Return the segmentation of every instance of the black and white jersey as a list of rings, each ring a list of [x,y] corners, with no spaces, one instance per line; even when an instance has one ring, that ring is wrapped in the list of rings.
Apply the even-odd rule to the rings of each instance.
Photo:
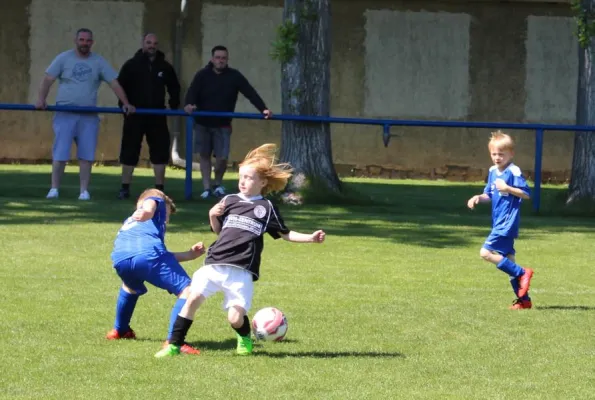
[[[225,205],[224,212],[219,218],[222,228],[216,241],[209,247],[205,261],[206,265],[218,264],[232,266],[245,269],[252,273],[254,281],[258,280],[261,255],[264,245],[263,237],[266,232],[275,239],[280,238],[280,234],[285,234],[289,233],[277,208],[268,200],[260,196],[249,198],[241,194],[227,195],[223,200]]]

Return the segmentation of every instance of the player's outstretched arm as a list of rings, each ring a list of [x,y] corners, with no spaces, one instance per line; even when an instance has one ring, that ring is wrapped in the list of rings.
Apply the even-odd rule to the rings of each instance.
[[[172,253],[178,262],[182,262],[194,260],[204,254],[205,252],[204,244],[201,241],[191,247],[191,249],[185,252],[178,252]]]
[[[318,230],[310,234],[306,234],[292,231],[286,234],[281,234],[281,237],[285,240],[292,242],[299,243],[323,243],[325,239],[326,233],[322,230]]]
[[[475,205],[480,204],[478,203],[483,203],[491,201],[490,197],[486,194],[485,193],[480,195],[476,195],[469,199],[467,204],[468,208],[473,209],[474,209]]]

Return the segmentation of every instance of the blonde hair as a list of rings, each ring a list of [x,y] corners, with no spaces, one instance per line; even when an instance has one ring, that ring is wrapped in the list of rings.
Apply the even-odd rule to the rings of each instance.
[[[489,148],[495,147],[499,149],[513,151],[515,146],[514,140],[507,134],[500,130],[491,133],[491,137],[488,144]]]
[[[164,200],[167,206],[169,206],[171,214],[174,214],[176,211],[176,207],[172,199],[166,195],[160,190],[151,188],[142,192],[137,201],[137,208],[141,206],[144,201],[145,200],[150,197],[157,197]]]
[[[267,184],[263,188],[261,192],[264,195],[273,192],[279,191],[284,189],[292,175],[293,170],[289,163],[277,163],[277,145],[268,143],[250,151],[239,165],[240,167],[245,166],[250,166],[255,169],[261,178],[267,180]]]

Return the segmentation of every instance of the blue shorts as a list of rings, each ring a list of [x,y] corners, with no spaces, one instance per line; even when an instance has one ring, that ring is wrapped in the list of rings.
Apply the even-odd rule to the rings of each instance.
[[[487,249],[487,250],[501,254],[502,256],[515,255],[514,242],[514,238],[497,234],[495,234],[492,232],[486,239],[483,245],[483,248]]]
[[[99,125],[99,117],[95,114],[83,114],[63,112],[57,112],[54,116],[53,121],[54,139],[52,155],[54,161],[69,161],[73,141],[77,147],[77,158],[80,160],[91,161],[95,161],[95,153],[97,145]]]
[[[190,285],[191,280],[187,273],[176,259],[172,253],[165,253],[157,258],[141,255],[126,259],[117,263],[114,268],[125,285],[140,295],[147,293],[147,288],[144,283],[147,282],[159,288],[166,290],[170,293],[178,296],[184,289]]]

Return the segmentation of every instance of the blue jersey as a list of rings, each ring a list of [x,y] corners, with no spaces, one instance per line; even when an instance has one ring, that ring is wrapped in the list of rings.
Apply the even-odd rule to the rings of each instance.
[[[530,195],[530,189],[519,167],[511,163],[504,171],[500,172],[496,166],[492,166],[489,171],[488,180],[484,192],[490,197],[492,204],[492,233],[498,235],[515,238],[518,237],[520,214],[520,207],[522,199],[509,193],[501,193],[496,189],[495,182],[497,179],[501,179],[509,186],[521,189],[525,194]]]
[[[142,222],[137,221],[130,217],[125,220],[116,237],[113,250],[111,256],[112,261],[114,265],[123,260],[140,255],[145,255],[150,258],[156,258],[167,252],[164,240],[166,229],[166,205],[163,199],[156,197],[150,197],[146,200],[153,200],[157,202],[157,207],[152,219]]]

